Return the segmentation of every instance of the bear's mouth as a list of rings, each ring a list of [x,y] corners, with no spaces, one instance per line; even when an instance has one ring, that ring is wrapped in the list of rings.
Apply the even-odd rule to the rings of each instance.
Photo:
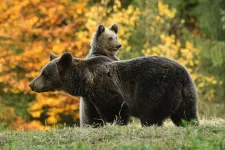
[[[46,92],[55,91],[46,87],[44,87],[39,90],[35,90],[35,92],[39,93]]]

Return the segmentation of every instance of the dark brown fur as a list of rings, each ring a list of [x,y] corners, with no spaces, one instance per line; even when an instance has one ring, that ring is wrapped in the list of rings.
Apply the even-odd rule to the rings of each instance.
[[[140,118],[142,125],[146,126],[153,125],[162,125],[164,119],[170,117],[177,126],[182,125],[182,120],[189,122],[193,121],[198,125],[197,108],[197,98],[195,86],[190,76],[185,67],[174,61],[163,57],[154,56],[150,57],[142,57],[130,60],[113,62],[108,57],[96,57],[91,59],[83,60],[72,58],[72,54],[66,53],[62,57],[53,59],[50,63],[45,66],[42,71],[40,76],[35,79],[30,85],[33,90],[38,92],[42,92],[58,90],[62,90],[72,95],[77,96],[88,97],[91,102],[104,120],[109,121],[115,118],[115,116],[135,116]],[[123,103],[124,101],[127,107],[120,111],[121,108],[119,104]],[[54,79],[45,77],[54,75]],[[46,70],[47,74],[43,74]],[[50,84],[47,87],[46,83]]]

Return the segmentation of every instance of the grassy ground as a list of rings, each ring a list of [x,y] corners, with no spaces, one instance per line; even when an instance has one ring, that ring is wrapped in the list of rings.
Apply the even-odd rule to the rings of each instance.
[[[171,122],[167,122],[161,127],[151,126],[153,127],[142,127],[137,123],[132,123],[127,126],[108,125],[104,127],[95,129],[91,128],[82,129],[77,127],[60,129],[53,129],[49,131],[40,131],[20,132],[10,131],[0,134],[0,149],[7,150],[62,150],[79,149],[83,150],[90,149],[98,149],[109,150],[111,149],[128,150],[163,149],[191,149],[214,150],[225,150],[225,120],[219,119],[213,119],[211,120],[201,120],[201,125],[199,126],[186,127],[186,128],[174,126]]]

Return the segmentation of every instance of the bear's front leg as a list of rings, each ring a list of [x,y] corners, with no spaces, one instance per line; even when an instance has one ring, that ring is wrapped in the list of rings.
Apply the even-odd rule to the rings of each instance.
[[[99,114],[96,109],[91,102],[87,97],[81,97],[80,100],[80,127],[98,127],[103,125],[104,124],[104,120],[103,119]]]

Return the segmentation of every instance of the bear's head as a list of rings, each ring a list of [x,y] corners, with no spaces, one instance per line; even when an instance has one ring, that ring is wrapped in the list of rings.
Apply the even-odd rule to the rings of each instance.
[[[74,58],[69,52],[65,53],[60,57],[59,57],[52,53],[50,53],[50,62],[49,62],[42,68],[40,73],[29,85],[32,90],[39,93],[46,92],[59,91],[63,91],[74,96],[83,96],[87,95],[88,91],[90,91],[90,88],[93,88],[93,80],[95,75],[104,74],[108,77],[109,71],[107,64],[113,61],[108,58],[109,57],[101,56],[96,56],[98,57],[83,60],[78,58]]]
[[[50,53],[50,62],[45,65],[41,70],[41,71],[40,75],[33,80],[29,85],[32,90],[33,91],[41,93],[42,92],[47,92],[59,90],[62,90],[69,93],[71,92],[67,89],[70,89],[70,83],[72,79],[71,78],[73,77],[73,73],[77,71],[73,69],[82,61],[79,59],[73,58],[73,56],[69,53],[65,53],[60,57],[59,57],[52,53]]]
[[[111,54],[115,55],[121,46],[120,41],[119,43],[117,35],[118,33],[118,26],[117,24],[113,24],[111,27],[107,28],[100,24],[97,28],[97,29],[94,35],[91,43],[91,47],[94,49],[99,49],[103,50],[106,54]]]

